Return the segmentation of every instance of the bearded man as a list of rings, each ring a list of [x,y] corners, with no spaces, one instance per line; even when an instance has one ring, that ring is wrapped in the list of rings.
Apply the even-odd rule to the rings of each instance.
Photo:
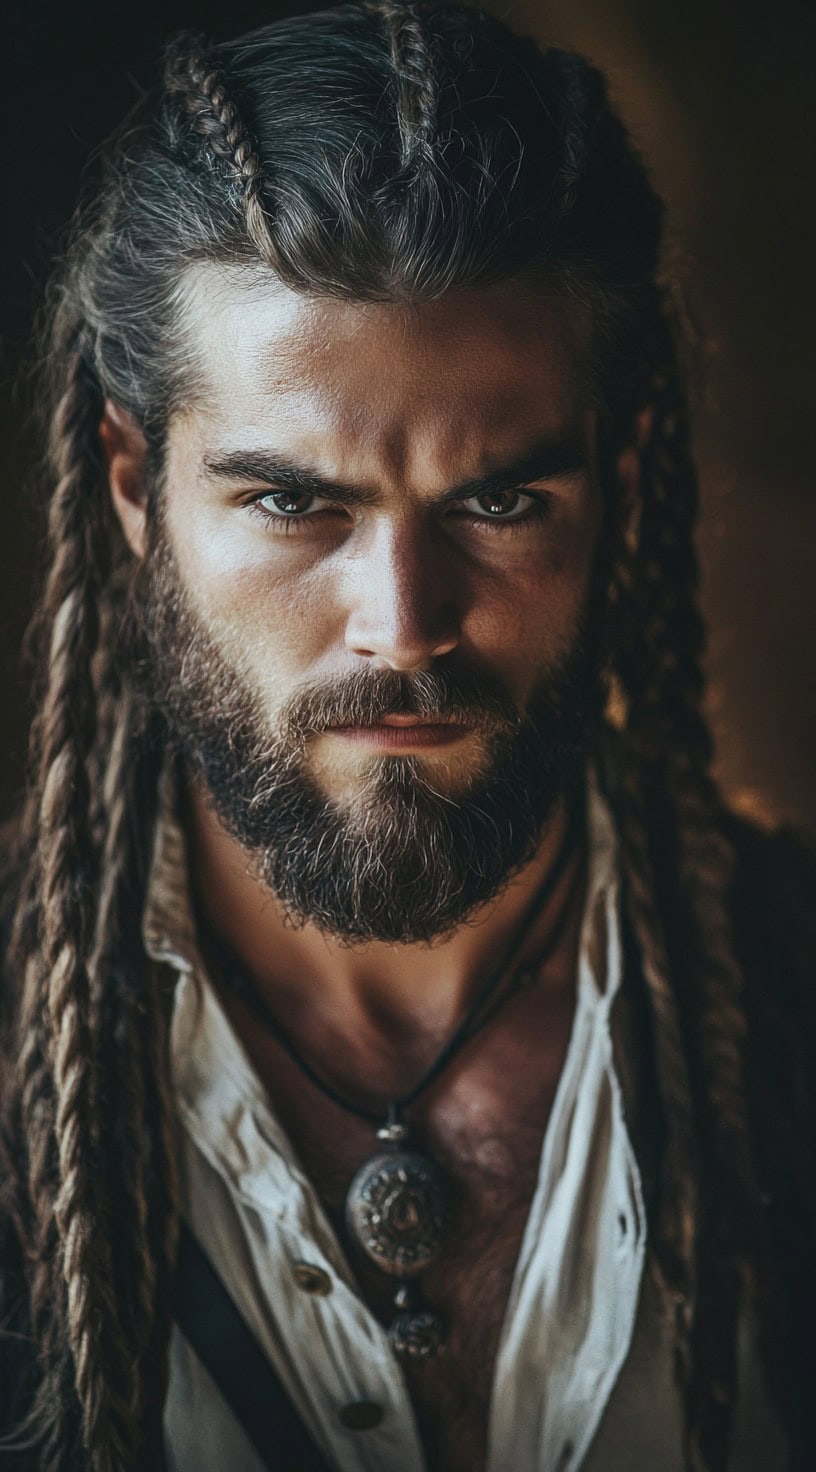
[[[684,396],[659,268],[661,207],[593,68],[577,56],[537,47],[470,8],[357,3],[271,25],[223,46],[185,35],[167,49],[163,81],[117,138],[59,277],[50,319],[51,560],[38,620],[41,683],[28,798],[7,862],[4,1325],[4,1447],[14,1466],[99,1472],[340,1469],[344,1472],[628,1472],[813,1467],[806,1364],[813,1322],[812,958],[813,863],[792,837],[755,831],[728,813],[710,776],[693,537],[697,498]]]

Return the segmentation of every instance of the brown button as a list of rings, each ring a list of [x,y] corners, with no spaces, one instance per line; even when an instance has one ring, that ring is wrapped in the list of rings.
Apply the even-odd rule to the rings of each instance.
[[[355,1431],[372,1429],[379,1425],[383,1418],[383,1411],[381,1406],[371,1402],[362,1401],[344,1406],[339,1413],[340,1420],[346,1427]]]
[[[316,1265],[303,1261],[297,1261],[294,1266],[294,1278],[299,1287],[308,1293],[319,1296],[325,1296],[331,1293],[333,1285],[330,1276],[322,1269]]]

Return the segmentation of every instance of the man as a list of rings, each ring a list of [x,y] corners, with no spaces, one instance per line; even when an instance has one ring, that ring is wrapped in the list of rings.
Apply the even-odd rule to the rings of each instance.
[[[709,773],[692,540],[697,498],[682,394],[658,272],[661,208],[593,69],[578,57],[536,47],[469,8],[354,4],[273,25],[218,48],[184,36],[168,50],[163,84],[115,142],[98,196],[82,219],[52,306],[51,562],[39,617],[42,681],[27,805],[8,866],[5,1315],[7,1456],[40,1468],[328,1468],[442,1472],[814,1466],[804,1361],[814,1299],[810,969],[814,939],[810,860],[793,840],[745,829],[725,811]]]

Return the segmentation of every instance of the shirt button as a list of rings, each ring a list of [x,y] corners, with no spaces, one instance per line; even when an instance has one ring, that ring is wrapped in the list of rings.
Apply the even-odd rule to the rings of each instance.
[[[339,1418],[343,1425],[352,1430],[359,1431],[373,1429],[381,1423],[383,1418],[383,1408],[375,1403],[364,1401],[345,1405],[339,1412]]]
[[[310,1294],[318,1296],[326,1296],[332,1292],[332,1282],[328,1273],[318,1266],[305,1261],[297,1261],[294,1266],[293,1273],[295,1281],[300,1288]]]

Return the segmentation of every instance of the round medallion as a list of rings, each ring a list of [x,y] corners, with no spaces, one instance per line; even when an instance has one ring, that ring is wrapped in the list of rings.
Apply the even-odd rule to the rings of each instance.
[[[448,1223],[448,1216],[441,1174],[427,1158],[411,1150],[391,1150],[380,1153],[364,1163],[351,1182],[346,1201],[346,1220],[351,1236],[383,1271],[399,1277],[409,1277],[422,1273],[440,1253]]]
[[[442,1321],[437,1315],[426,1311],[408,1311],[399,1314],[389,1327],[389,1339],[396,1354],[402,1359],[415,1361],[430,1358],[438,1352],[444,1340],[444,1333]]]

